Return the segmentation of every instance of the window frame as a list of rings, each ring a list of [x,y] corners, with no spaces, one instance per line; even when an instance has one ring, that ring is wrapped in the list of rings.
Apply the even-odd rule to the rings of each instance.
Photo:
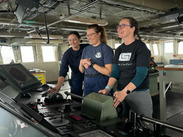
[[[154,56],[158,56],[159,54],[158,44],[157,43],[153,43],[152,48],[153,46],[153,52]],[[154,45],[157,45],[157,54],[154,53],[156,53],[155,50]]]
[[[12,62],[12,61],[15,62],[15,56],[13,48],[10,46],[2,46],[0,48],[2,60],[3,65],[4,64],[8,64]],[[11,48],[12,53],[12,57],[14,58],[9,58],[12,60],[9,60],[9,62],[4,61],[7,59],[5,59],[6,57],[7,56],[3,57],[3,54],[4,56],[2,49],[3,48],[7,48],[8,47],[10,50]],[[7,55],[11,55],[10,54],[6,54],[7,52],[4,53]]]
[[[170,54],[174,53],[174,45],[173,41],[167,41],[165,42],[164,43],[164,54]],[[166,45],[166,44],[170,44],[169,43],[173,44],[170,46],[172,46],[171,49],[172,47],[172,51],[170,52],[166,52],[167,49],[170,49],[166,47]],[[171,45],[167,45],[168,47],[169,46]]]
[[[42,57],[43,62],[56,62],[57,58],[56,60],[56,52],[55,54],[56,50],[56,46],[52,45],[41,45]],[[53,60],[49,60],[45,61],[44,58],[44,53],[43,48],[46,47],[52,47],[53,49]],[[49,58],[51,56],[49,53]],[[48,54],[47,52],[46,56]],[[50,50],[49,51],[50,53]]]
[[[34,63],[35,62],[34,51],[34,47],[31,45],[23,45],[21,46],[20,47],[21,60],[22,63]],[[32,57],[31,58],[34,60],[30,61],[25,61],[23,60],[23,56],[26,57],[24,56],[25,54],[24,55],[25,50],[24,53],[21,49],[23,47],[27,48],[30,47],[32,48]],[[27,55],[27,50],[26,53]],[[30,50],[30,49],[29,48],[29,50]],[[31,57],[29,57],[29,58],[30,58]]]
[[[178,51],[178,53],[177,51],[178,55],[183,55],[183,41],[180,41],[178,44],[178,49],[177,47]],[[179,49],[179,45],[180,46],[182,46],[182,50]],[[182,51],[182,53],[179,53],[179,51]],[[180,44],[181,42],[181,45]]]

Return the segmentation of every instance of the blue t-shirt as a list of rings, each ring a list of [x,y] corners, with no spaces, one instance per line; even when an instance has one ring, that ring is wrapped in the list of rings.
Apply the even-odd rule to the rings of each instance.
[[[71,79],[80,80],[78,79],[83,79],[84,77],[84,76],[79,70],[79,66],[81,57],[83,50],[87,45],[88,47],[88,44],[80,44],[80,49],[77,51],[73,50],[72,47],[70,48],[64,53],[60,67],[59,76],[61,76],[65,77],[67,74],[69,68],[68,67],[70,66],[72,72],[71,73]]]
[[[81,59],[87,59],[91,58],[91,60],[95,62],[97,64],[103,67],[105,67],[106,64],[112,64],[114,55],[113,52],[112,48],[107,45],[103,43],[102,42],[99,46],[95,47],[91,45],[86,47],[83,51]],[[97,74],[100,73],[93,68],[94,67],[89,67],[88,69],[85,69],[85,74]]]

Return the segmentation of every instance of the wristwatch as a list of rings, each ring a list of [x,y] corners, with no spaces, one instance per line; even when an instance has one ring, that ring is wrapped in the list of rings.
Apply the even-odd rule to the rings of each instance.
[[[93,66],[95,63],[95,62],[91,60],[91,64],[92,68]]]
[[[126,90],[126,93],[129,94],[131,93],[130,90]]]
[[[129,94],[131,93],[130,90],[129,90],[125,88],[124,89],[128,95]]]

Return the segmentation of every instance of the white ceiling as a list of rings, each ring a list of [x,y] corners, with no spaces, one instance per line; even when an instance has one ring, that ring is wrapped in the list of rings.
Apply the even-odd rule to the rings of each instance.
[[[107,31],[109,37],[117,38],[116,26],[123,17],[127,16],[131,16],[135,18],[139,23],[140,31],[141,36],[145,39],[183,39],[183,23],[178,23],[177,17],[183,17],[183,0],[0,0],[0,40],[6,40],[10,42],[13,41],[17,41],[17,39],[32,38],[28,36],[36,33],[36,32],[40,33],[42,37],[46,35],[44,16],[45,12],[49,36],[56,35],[61,37],[59,38],[65,40],[69,31],[75,30],[80,32],[83,37],[84,38],[87,25],[66,22],[67,19],[79,18],[81,20],[86,19],[83,21],[88,22],[98,20],[105,22],[105,27]],[[21,20],[18,21],[17,16],[24,12],[20,12],[16,15],[15,15],[17,8],[21,7],[24,7],[26,12]],[[40,36],[34,38],[38,39]]]

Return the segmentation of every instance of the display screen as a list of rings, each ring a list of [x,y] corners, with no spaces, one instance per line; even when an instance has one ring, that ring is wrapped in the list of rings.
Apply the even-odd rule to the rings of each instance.
[[[5,82],[4,83],[4,78],[0,77],[0,92],[4,93],[5,94],[9,97],[12,98],[16,98],[16,97],[19,93],[20,92],[14,89]]]
[[[2,90],[6,87],[9,86],[3,81],[4,79],[0,77],[0,90]]]
[[[47,132],[47,129],[39,125],[27,120],[25,122],[25,118],[23,119],[24,118],[20,115],[16,115],[18,114],[17,111],[15,116],[12,109],[11,112],[6,110],[5,106],[1,104],[0,105],[0,112],[1,116],[0,121],[0,137],[53,137],[53,135],[49,132]]]
[[[9,85],[15,86],[21,89],[21,91],[26,91],[31,89],[32,88],[37,87],[41,85],[41,82],[34,76],[21,64],[10,64],[6,65],[0,65],[0,74],[5,80]]]
[[[112,136],[101,130],[96,130],[92,131],[87,131],[89,132],[78,134],[82,137],[112,137]]]

